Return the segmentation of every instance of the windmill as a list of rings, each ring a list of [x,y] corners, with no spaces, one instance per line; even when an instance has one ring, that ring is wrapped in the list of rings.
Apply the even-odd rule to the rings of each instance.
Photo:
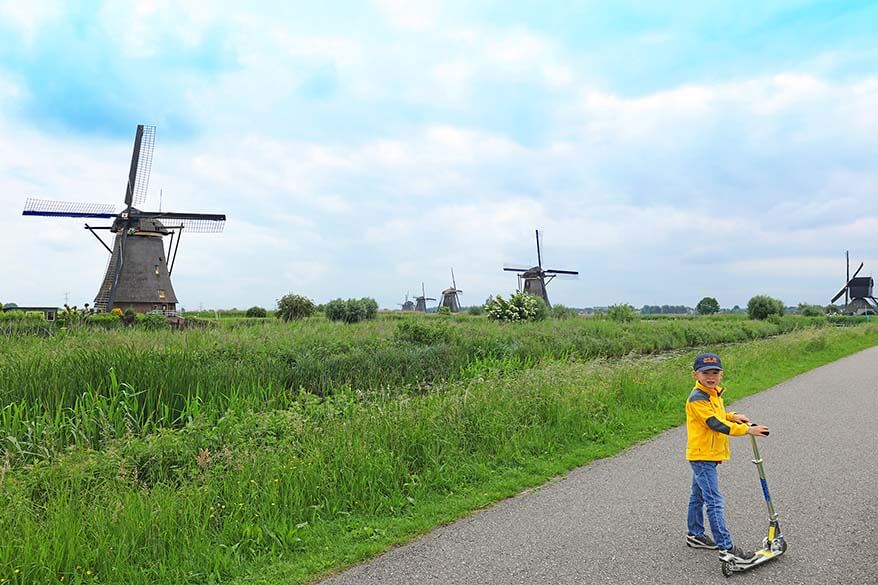
[[[75,203],[28,198],[23,212],[25,216],[113,219],[111,226],[92,226],[86,223],[84,228],[90,231],[110,254],[105,274],[95,299],[95,310],[109,312],[114,308],[131,309],[137,312],[157,311],[174,312],[177,301],[170,279],[183,230],[189,233],[217,233],[222,231],[226,218],[225,214],[211,214],[153,211],[143,211],[133,206],[145,203],[154,150],[155,126],[138,125],[124,198],[124,209],[118,213],[114,204]],[[108,230],[115,236],[112,248],[97,234],[95,230]],[[171,235],[168,252],[173,252],[169,263],[162,238]]]
[[[840,291],[830,300],[832,304],[844,295],[845,299],[845,305],[842,309],[842,313],[854,315],[859,314],[878,314],[878,302],[873,294],[874,281],[872,277],[857,277],[864,265],[863,261],[851,277],[850,272],[849,254],[846,251],[846,283]]]
[[[409,298],[409,293],[407,292],[405,296],[405,302],[400,304],[402,311],[410,312],[415,310],[415,304]]]
[[[422,295],[415,298],[416,303],[414,310],[417,312],[427,312],[426,301],[435,301],[435,298],[427,297],[425,295],[425,291],[424,284],[422,281]]]
[[[452,267],[451,271],[452,283],[452,287],[442,291],[442,299],[439,305],[441,307],[448,307],[452,313],[460,312],[460,304],[458,295],[463,293],[463,291],[456,288],[456,284]]]
[[[540,245],[540,241],[542,236],[540,230],[535,230],[538,264],[530,268],[513,267],[507,266],[503,268],[506,271],[518,272],[519,290],[532,295],[542,298],[548,307],[551,307],[548,297],[546,289],[547,284],[555,278],[559,276],[563,278],[576,278],[580,272],[576,271],[550,269],[544,269],[542,265]]]

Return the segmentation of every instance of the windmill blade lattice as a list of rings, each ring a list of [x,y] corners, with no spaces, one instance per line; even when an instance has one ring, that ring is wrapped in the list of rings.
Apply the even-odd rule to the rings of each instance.
[[[204,219],[184,219],[179,222],[185,229],[187,233],[221,233],[224,229],[225,219],[220,220]]]
[[[169,228],[183,227],[188,233],[218,233],[223,231],[226,218],[225,214],[209,214],[166,212],[143,212],[137,215],[142,218],[148,218],[160,220]]]
[[[111,204],[84,203],[46,200],[33,198],[27,198],[22,215],[32,216],[88,218],[116,218],[115,206]]]
[[[132,193],[133,205],[141,205],[146,199],[151,170],[155,141],[155,126],[142,126],[142,135],[140,139],[139,150],[136,162],[136,173]]]

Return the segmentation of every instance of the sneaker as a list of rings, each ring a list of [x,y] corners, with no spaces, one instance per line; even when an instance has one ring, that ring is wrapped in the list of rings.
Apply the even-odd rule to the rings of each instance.
[[[714,541],[709,536],[705,535],[696,536],[689,534],[686,539],[686,543],[688,547],[712,550],[716,550],[718,548]]]
[[[756,554],[751,551],[743,551],[739,546],[733,546],[729,549],[720,550],[720,560],[733,560],[736,562],[746,564],[753,562],[756,558]]]

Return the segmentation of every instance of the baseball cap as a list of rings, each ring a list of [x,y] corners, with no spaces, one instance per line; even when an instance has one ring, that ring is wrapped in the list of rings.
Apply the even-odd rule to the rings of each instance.
[[[721,361],[718,355],[710,353],[704,353],[697,356],[694,361],[693,370],[698,372],[712,369],[723,370]]]

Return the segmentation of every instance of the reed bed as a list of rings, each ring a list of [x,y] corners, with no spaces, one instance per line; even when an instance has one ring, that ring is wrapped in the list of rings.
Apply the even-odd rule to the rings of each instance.
[[[180,428],[199,415],[218,417],[231,408],[286,409],[301,391],[324,397],[342,389],[363,393],[418,394],[451,382],[479,376],[486,370],[517,371],[556,359],[584,359],[658,353],[675,349],[764,338],[802,328],[824,328],[827,320],[789,317],[772,322],[723,317],[692,320],[638,321],[626,323],[584,318],[508,325],[473,317],[406,316],[387,314],[376,320],[353,325],[329,322],[321,318],[286,324],[275,320],[233,321],[209,330],[163,331],[83,329],[50,336],[0,337],[0,457],[13,464],[49,457],[71,445],[99,448],[109,439],[150,433],[162,428]]]

